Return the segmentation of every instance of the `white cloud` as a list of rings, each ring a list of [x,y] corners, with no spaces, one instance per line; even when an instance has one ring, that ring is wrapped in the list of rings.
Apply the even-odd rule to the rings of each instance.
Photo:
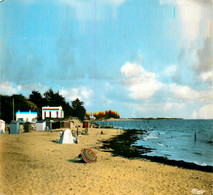
[[[19,91],[15,88],[14,88],[10,82],[4,82],[0,83],[0,94],[3,95],[12,95],[17,93]]]
[[[200,99],[201,101],[206,103],[211,102],[213,102],[213,87],[209,88],[211,89],[200,91]]]
[[[192,115],[192,119],[198,119],[198,113],[195,111],[193,111]]]
[[[172,66],[168,66],[163,72],[165,76],[169,76],[170,77],[174,75],[176,73],[177,69],[176,65],[170,65]]]
[[[209,25],[212,20],[212,3],[211,1],[201,0],[159,0],[160,4],[163,5],[168,5],[177,8],[177,16],[180,20],[181,24],[181,32],[184,38],[188,40],[195,40],[199,37],[200,38],[205,38],[207,34],[208,37],[209,35]]]
[[[182,6],[180,5],[189,6],[196,4],[194,5],[212,6],[212,4],[211,0],[159,0],[160,4],[163,5],[178,6],[176,5]]]
[[[155,73],[149,72],[145,70],[144,70],[142,66],[138,64],[132,63],[127,62],[124,66],[121,67],[120,71],[122,75],[123,83],[127,86],[129,91],[130,91],[129,97],[135,99],[146,99],[150,98],[153,94],[161,88],[163,84],[160,82],[156,80],[156,76]]]
[[[198,100],[200,97],[200,95],[198,91],[194,90],[187,86],[178,85],[174,84],[170,84],[170,88],[172,93],[172,96],[177,99],[190,100]]]
[[[195,67],[196,72],[199,74],[204,73],[210,71],[212,72],[213,66],[213,48],[212,44],[213,42],[213,38],[206,38],[204,42],[203,47],[197,50],[198,63],[197,64]]]
[[[114,13],[116,8],[117,7],[123,4],[127,0],[101,0],[97,1],[89,0],[85,1],[73,0],[55,0],[61,2],[69,6],[70,8],[75,10],[75,16],[78,20],[82,21],[89,20],[97,20],[104,19],[106,15],[107,14],[106,9],[109,8],[113,10]],[[73,15],[73,10],[72,13]],[[112,14],[115,15],[117,14]]]
[[[213,39],[212,26],[213,22],[212,1],[206,0],[159,0],[160,4],[170,6],[176,10],[176,15],[175,16],[178,23],[178,28],[180,32],[182,42],[180,50],[178,68],[173,78],[174,81],[182,84],[188,82],[189,85],[189,79],[194,81],[194,84],[201,79],[202,81],[210,83],[211,78],[207,72],[212,71],[213,65],[213,49],[212,45]],[[187,77],[185,76],[187,73]]]
[[[199,111],[199,118],[202,119],[213,119],[213,104],[205,104],[207,105],[202,106]]]
[[[212,71],[208,71],[208,72],[201,73],[200,76],[201,80],[206,81],[213,82],[213,72]]]
[[[32,83],[30,84],[26,84],[20,85],[22,84],[18,85],[18,89],[21,90],[25,90],[30,91],[35,90],[39,90],[39,92],[42,88],[46,88],[45,89],[41,91],[43,91],[49,88],[46,86],[42,86],[42,84],[40,83]]]
[[[170,89],[171,95],[174,98],[180,100],[192,100],[198,102],[206,103],[211,102],[213,101],[213,87],[209,88],[210,89],[200,90],[195,90],[189,87],[190,86],[185,86],[173,84],[169,84],[168,87]]]
[[[171,103],[166,103],[164,107],[165,112],[166,111],[172,110],[176,109],[174,110],[179,110],[185,107],[185,104],[183,103],[173,103],[169,102]]]
[[[99,5],[100,4],[104,5],[107,4],[113,6],[118,6],[123,4],[123,2],[124,4],[126,0],[99,0],[95,1],[91,0],[84,1],[74,0],[58,0],[73,7],[76,7],[90,5],[90,4],[94,6],[95,6],[95,3]]]
[[[75,100],[77,98],[84,102],[86,106],[90,105],[92,96],[93,94],[93,90],[89,89],[91,88],[85,87],[81,87],[79,88],[73,88],[69,90],[65,89],[60,90],[61,95],[65,97],[66,98],[67,98],[71,101]]]
[[[160,103],[147,103],[140,105],[142,104],[135,104],[131,105],[134,111],[137,116],[146,117],[172,117],[183,118],[187,116],[189,114],[185,112],[183,112],[186,108],[187,105],[182,103],[164,103],[158,102]]]

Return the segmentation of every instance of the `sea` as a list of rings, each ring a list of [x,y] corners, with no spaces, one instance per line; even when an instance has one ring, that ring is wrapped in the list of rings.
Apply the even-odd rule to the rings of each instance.
[[[201,166],[213,166],[213,120],[186,120],[138,120],[116,121],[105,121],[97,122],[97,124],[102,125],[112,126],[119,129],[129,130],[133,129],[140,130],[145,130],[145,133],[137,134],[138,140],[132,146],[141,146],[146,147],[151,149],[151,151],[141,155],[151,156],[156,157],[162,157],[166,158],[170,160],[183,161],[189,163],[194,163]]]

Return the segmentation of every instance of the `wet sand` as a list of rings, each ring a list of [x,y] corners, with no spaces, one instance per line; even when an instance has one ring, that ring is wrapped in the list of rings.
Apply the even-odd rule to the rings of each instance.
[[[111,152],[106,152],[101,148],[103,140],[107,140],[121,133],[123,131],[111,129],[93,129],[89,128],[89,135],[82,135],[79,139],[79,144],[58,144],[59,136],[59,130],[48,132],[33,132],[16,135],[0,135],[0,194],[4,194],[8,195],[13,194],[81,194],[154,194],[192,194],[191,190],[195,188],[204,191],[204,194],[212,194],[212,173],[205,172],[197,170],[191,170],[143,160],[135,159],[129,159],[118,156],[113,156]],[[98,161],[93,164],[81,163],[77,158],[82,148],[92,148],[97,155]],[[103,136],[100,131],[104,132]]]

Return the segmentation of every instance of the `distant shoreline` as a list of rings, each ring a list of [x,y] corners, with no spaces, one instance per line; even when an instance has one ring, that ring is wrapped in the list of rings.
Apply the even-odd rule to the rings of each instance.
[[[107,121],[139,121],[154,120],[213,120],[213,119],[192,119],[176,118],[121,118],[117,119],[113,118],[108,118],[110,119],[98,119],[93,121],[89,121],[92,122]]]
[[[182,118],[121,118],[117,119],[113,118],[108,118],[110,119],[98,119],[93,122],[98,121],[131,121],[146,120],[185,120]]]

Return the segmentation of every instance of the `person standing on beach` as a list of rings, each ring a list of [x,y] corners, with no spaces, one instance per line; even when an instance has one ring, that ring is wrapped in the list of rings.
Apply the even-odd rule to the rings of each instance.
[[[61,129],[59,133],[60,138],[61,138],[63,133]]]
[[[78,135],[78,126],[76,126],[76,138]]]

